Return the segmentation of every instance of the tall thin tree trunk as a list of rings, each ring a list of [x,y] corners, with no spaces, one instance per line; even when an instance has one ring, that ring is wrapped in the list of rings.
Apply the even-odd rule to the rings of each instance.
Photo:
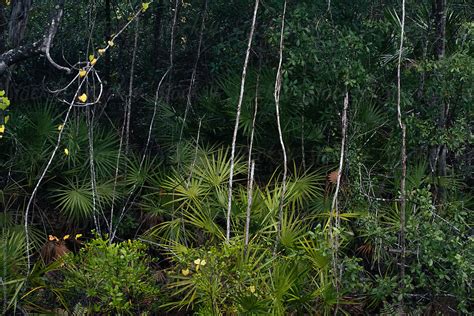
[[[259,85],[260,79],[261,63],[259,66],[259,72],[257,73],[256,84],[255,96],[254,101],[254,112],[252,122],[251,132],[249,146],[248,162],[247,164],[250,171],[247,181],[247,188],[248,196],[246,217],[245,234],[245,254],[248,247],[250,231],[251,211],[253,200],[253,190],[254,176],[255,162],[252,157],[253,153],[253,147],[255,131],[256,120],[258,111],[258,105]]]
[[[280,33],[279,54],[279,62],[276,76],[274,94],[275,106],[279,139],[283,156],[283,169],[282,190],[280,200],[278,217],[277,232],[277,237],[275,242],[274,253],[275,254],[281,237],[283,214],[284,207],[286,195],[286,183],[288,171],[288,167],[287,154],[282,132],[280,112],[280,99],[282,79],[282,66],[283,60],[284,38],[285,21],[286,15],[287,1],[285,0],[284,2]]]
[[[401,160],[402,172],[400,182],[400,243],[401,253],[399,275],[399,286],[402,293],[402,299],[400,303],[400,313],[404,314],[404,304],[403,295],[405,274],[406,252],[405,230],[406,206],[406,180],[407,166],[406,143],[406,126],[403,122],[401,104],[401,66],[404,43],[405,27],[405,0],[402,0],[402,11],[401,24],[400,41],[397,70],[397,120],[402,133],[401,146]]]
[[[331,206],[330,214],[330,228],[329,233],[331,238],[332,248],[332,259],[334,278],[334,284],[337,292],[339,291],[338,260],[339,242],[339,238],[338,234],[340,223],[340,213],[338,205],[338,196],[340,188],[341,180],[342,176],[347,135],[348,123],[347,117],[349,105],[349,93],[346,89],[343,106],[342,118],[341,122],[342,128],[342,134],[340,156],[339,163],[339,167],[337,172],[336,187]],[[336,313],[338,308],[336,305]]]
[[[131,110],[133,94],[134,85],[135,70],[136,58],[138,46],[139,24],[139,18],[136,19],[134,42],[132,57],[130,74],[129,83],[129,92],[128,96],[126,100],[126,114],[125,147],[125,155],[128,155],[129,149],[130,128],[131,114]]]
[[[168,79],[168,91],[167,93],[166,100],[169,104],[170,101],[172,88],[173,78],[174,65],[175,43],[175,37],[176,27],[178,15],[179,4],[179,0],[175,0],[175,4],[173,9],[172,10],[173,16],[171,28],[170,43],[169,64],[170,74],[169,72]]]
[[[228,203],[226,219],[226,241],[230,242],[231,220],[232,198],[232,194],[235,158],[236,144],[238,131],[239,127],[241,110],[245,88],[245,84],[247,72],[248,65],[250,57],[250,53],[252,45],[255,29],[257,16],[259,5],[259,0],[256,0],[255,3],[251,28],[249,36],[245,59],[242,72],[240,92],[237,106],[236,119],[233,134],[231,153],[230,166],[230,172],[228,188]]]
[[[249,242],[250,234],[251,210],[253,202],[253,188],[254,178],[255,162],[253,159],[250,164],[250,174],[248,182],[248,196],[246,214],[245,235],[245,254],[247,251],[248,246]]]

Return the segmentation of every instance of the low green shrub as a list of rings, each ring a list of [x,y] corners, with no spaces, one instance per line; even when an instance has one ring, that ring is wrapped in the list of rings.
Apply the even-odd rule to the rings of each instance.
[[[146,252],[146,245],[139,241],[126,241],[118,243],[111,243],[105,238],[97,237],[85,245],[77,255],[70,254],[65,259],[65,265],[63,285],[69,297],[69,301],[73,306],[81,305],[87,308],[88,313],[118,313],[135,314],[141,311],[150,310],[158,298],[159,290],[148,266],[152,261]]]

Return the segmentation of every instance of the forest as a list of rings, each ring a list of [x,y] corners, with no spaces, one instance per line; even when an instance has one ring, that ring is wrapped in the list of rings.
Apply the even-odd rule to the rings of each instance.
[[[474,2],[467,0],[323,0],[1,0],[0,9],[0,308],[3,315],[470,315],[474,312],[474,107]]]

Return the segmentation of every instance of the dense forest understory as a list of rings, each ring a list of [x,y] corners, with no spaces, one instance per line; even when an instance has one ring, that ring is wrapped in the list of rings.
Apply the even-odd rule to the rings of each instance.
[[[52,314],[65,315],[119,314],[132,315],[466,315],[473,314],[474,246],[474,110],[474,4],[467,0],[361,0],[357,1],[273,0],[74,0],[4,0],[0,4],[0,309],[4,315]]]

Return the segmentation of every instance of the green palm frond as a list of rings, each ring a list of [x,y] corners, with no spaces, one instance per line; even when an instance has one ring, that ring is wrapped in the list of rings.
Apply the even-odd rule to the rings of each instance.
[[[82,220],[91,218],[93,211],[92,190],[91,192],[90,183],[85,183],[76,179],[69,179],[66,184],[60,185],[60,187],[54,190],[53,196],[62,212],[71,220]]]

